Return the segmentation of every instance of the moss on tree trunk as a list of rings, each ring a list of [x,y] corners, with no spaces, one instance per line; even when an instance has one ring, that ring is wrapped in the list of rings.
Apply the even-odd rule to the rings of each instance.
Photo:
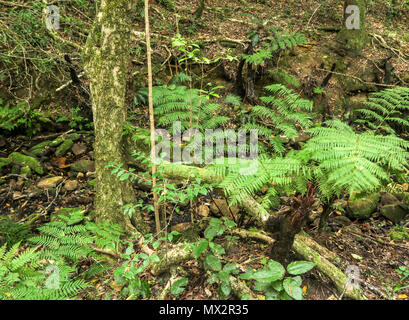
[[[132,16],[135,2],[125,0],[103,0],[93,28],[87,40],[83,55],[86,70],[90,83],[91,95],[95,133],[95,142],[94,146],[96,175],[96,190],[95,205],[97,221],[109,221],[121,224],[128,231],[132,230],[132,226],[128,217],[123,215],[122,206],[126,204],[135,202],[135,195],[129,180],[121,181],[111,174],[111,169],[106,168],[109,162],[120,163],[125,163],[122,144],[122,132],[127,113],[127,108],[125,103],[126,95],[126,89],[129,61],[130,30],[132,21]],[[144,232],[148,231],[140,215],[134,218],[134,223],[139,232]]]
[[[360,54],[363,48],[365,48],[368,42],[368,36],[366,30],[366,0],[345,0],[344,5],[344,15],[343,24],[342,28],[337,37],[337,40],[347,55],[352,55],[352,56]],[[355,29],[346,25],[357,21],[350,20],[355,12],[356,11],[347,12],[347,8],[350,6],[355,6],[359,8],[359,28]]]

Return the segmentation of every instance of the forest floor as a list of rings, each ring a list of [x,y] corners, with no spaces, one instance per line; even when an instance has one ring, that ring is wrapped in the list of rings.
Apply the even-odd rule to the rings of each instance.
[[[396,271],[399,267],[409,265],[409,240],[395,241],[390,238],[389,233],[395,226],[377,212],[368,220],[350,220],[338,211],[334,211],[330,219],[331,231],[320,234],[316,228],[318,220],[312,221],[305,229],[317,242],[337,254],[340,258],[339,266],[344,271],[349,266],[358,266],[361,285],[364,293],[370,299],[406,299],[409,295],[409,288],[393,292],[397,286],[401,277]],[[49,149],[49,161],[43,163],[46,170],[46,177],[34,174],[30,177],[9,173],[3,176],[6,181],[0,185],[0,219],[7,217],[19,222],[35,219],[34,226],[39,226],[62,208],[79,208],[88,212],[93,209],[94,190],[91,185],[94,178],[92,167],[82,166],[80,171],[71,169],[71,165],[79,161],[92,159],[92,146],[93,138],[90,132],[79,131],[80,137],[73,148],[63,157],[54,156],[55,147]],[[246,214],[235,207],[232,208],[233,218],[223,202],[228,203],[217,195],[213,195],[221,211],[213,206],[210,197],[202,197],[195,205],[185,207],[172,218],[170,230],[184,231],[190,223],[192,210],[196,221],[205,215],[216,216],[225,215],[238,221],[240,214]],[[260,268],[269,254],[271,246],[252,240],[245,241],[236,239],[228,247],[226,259],[254,269]],[[186,262],[183,266],[189,273],[189,286],[179,299],[217,299],[217,287],[207,284],[198,261]],[[314,269],[303,278],[303,284],[307,299],[337,299],[338,295],[330,280],[318,271]],[[10,137],[0,142],[4,144],[1,151],[2,156],[14,152],[28,150],[41,140]],[[117,287],[112,282],[111,276],[109,272],[96,281],[95,292],[87,295],[97,299],[103,299],[106,293],[110,291],[114,298]],[[138,198],[144,199],[146,203],[151,203],[152,199],[146,191],[136,189]],[[144,216],[148,224],[154,225],[153,216],[145,211]],[[158,283],[152,290],[160,293],[162,286]],[[202,206],[211,207],[204,215]],[[409,225],[409,217],[400,224]],[[251,221],[245,221],[246,227],[252,227]],[[76,155],[72,150],[82,152]],[[56,181],[52,177],[62,177]],[[149,271],[143,276],[148,277]]]
[[[287,70],[302,81],[309,81],[311,74],[321,80],[327,73],[319,69],[329,70],[331,66],[326,56],[331,49],[331,44],[335,37],[334,33],[321,30],[322,27],[337,26],[342,19],[342,0],[337,7],[330,1],[268,1],[269,5],[264,5],[263,1],[209,0],[200,24],[194,25],[182,18],[190,16],[196,8],[192,1],[178,0],[179,23],[175,19],[175,15],[162,13],[158,5],[152,11],[152,32],[169,38],[162,40],[155,38],[154,55],[157,64],[166,65],[170,48],[169,39],[173,37],[176,24],[194,39],[207,43],[204,52],[206,56],[212,59],[219,57],[221,52],[234,56],[242,53],[248,40],[247,33],[255,26],[251,16],[267,20],[273,25],[286,29],[302,32],[308,36],[309,43],[295,50],[292,57],[298,57]],[[81,208],[88,212],[93,209],[94,192],[93,183],[95,175],[93,168],[93,132],[62,125],[45,129],[30,138],[23,135],[0,135],[0,157],[6,157],[14,152],[29,154],[31,148],[41,142],[55,139],[70,129],[68,134],[77,133],[74,143],[63,156],[55,156],[56,147],[49,147],[42,155],[45,174],[22,175],[11,166],[3,168],[0,186],[0,220],[7,217],[16,222],[24,222],[34,219],[34,226],[39,226],[62,208]],[[395,271],[402,266],[409,266],[409,239],[400,241],[392,240],[389,235],[395,226],[377,211],[367,220],[351,220],[335,209],[330,218],[330,231],[320,234],[317,229],[317,220],[311,221],[304,229],[319,243],[335,253],[341,258],[338,266],[344,271],[349,266],[358,266],[360,274],[360,284],[364,294],[370,299],[409,299],[409,288],[393,292],[402,276]],[[373,4],[368,15],[368,28],[387,42],[382,46],[375,36],[364,53],[365,64],[392,56],[391,60],[397,77],[405,77],[409,68],[409,10],[404,11],[398,20],[384,4]],[[263,261],[269,256],[270,246],[251,240],[245,241],[233,241],[227,251],[226,259],[257,269],[263,266]],[[189,271],[189,286],[178,299],[217,299],[217,287],[204,282],[203,271],[198,262],[184,262],[184,269]],[[339,299],[335,288],[327,277],[315,269],[302,278],[306,300]],[[109,293],[111,298],[119,297],[119,290],[112,281],[112,275],[109,271],[96,280],[94,289],[83,298],[105,299]],[[210,207],[212,200],[203,196],[196,205],[184,207],[171,224],[173,229],[184,228],[191,218],[191,211],[198,220],[203,216],[203,206]],[[58,114],[66,114],[77,100],[76,90],[72,85],[54,95],[54,101],[42,106],[43,110],[55,110],[56,105],[60,105]],[[209,67],[206,79],[229,89],[233,85],[221,79],[219,71]],[[335,113],[337,100],[330,97],[340,96],[338,82],[330,82],[327,90],[330,105]],[[151,203],[151,197],[146,191],[136,189],[137,196],[147,203]],[[137,120],[138,124],[148,124],[147,112],[142,109]],[[157,75],[163,82],[169,79],[169,71],[158,68]],[[229,49],[222,45],[223,39],[235,40],[239,45]],[[162,284],[158,282],[152,287],[153,299],[161,292]],[[206,215],[220,216],[226,213],[222,209],[210,209]],[[225,67],[228,72],[234,73],[236,67],[233,63]],[[153,225],[153,217],[145,212],[145,220]],[[237,219],[243,213],[237,208],[232,218]],[[233,119],[239,119],[240,115],[229,109]],[[400,224],[407,227],[409,223],[409,215]],[[144,74],[139,84],[144,86]],[[142,61],[143,54],[134,60]],[[149,270],[142,276],[148,278]],[[61,80],[57,87],[65,83]],[[144,31],[141,25],[138,31]],[[67,73],[62,79],[68,79]],[[250,4],[244,7],[243,2]]]

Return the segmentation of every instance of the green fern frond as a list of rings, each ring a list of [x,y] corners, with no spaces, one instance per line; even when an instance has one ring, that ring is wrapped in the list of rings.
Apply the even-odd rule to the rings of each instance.
[[[248,123],[242,126],[243,129],[257,129],[260,135],[266,137],[276,153],[281,153],[285,151],[280,136],[284,136],[291,140],[299,134],[300,129],[307,129],[312,125],[310,112],[312,111],[313,104],[311,101],[300,98],[298,94],[291,90],[280,84],[274,84],[264,87],[273,95],[261,97],[260,100],[266,104],[265,106],[253,106],[251,110],[251,117],[256,122]]]
[[[319,164],[314,175],[320,180],[320,188],[323,194],[329,195],[336,194],[346,191],[350,194],[354,192],[373,192],[389,181],[392,170],[407,171],[409,155],[407,151],[409,147],[408,142],[393,135],[384,136],[375,134],[371,131],[357,134],[346,124],[338,120],[332,120],[325,123],[328,127],[314,128],[308,131],[314,136],[306,143],[305,147],[300,153],[299,157],[309,158]]]
[[[356,112],[361,115],[364,119],[357,119],[356,122],[363,124],[373,130],[379,131],[380,130],[390,134],[396,134],[392,124],[398,125],[402,128],[409,128],[409,120],[402,117],[404,111],[409,111],[409,88],[398,87],[396,88],[386,89],[379,92],[373,93],[369,97],[368,101],[364,103],[367,108],[358,109]]]

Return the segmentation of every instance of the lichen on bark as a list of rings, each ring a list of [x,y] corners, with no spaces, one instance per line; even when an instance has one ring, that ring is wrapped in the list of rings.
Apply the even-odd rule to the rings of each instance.
[[[134,1],[120,0],[103,0],[94,25],[87,40],[83,54],[83,60],[90,84],[95,132],[95,145],[94,143],[96,176],[95,216],[97,221],[109,221],[121,224],[127,232],[133,229],[128,217],[123,214],[122,205],[135,202],[135,195],[131,184],[128,180],[121,181],[113,175],[107,165],[111,162],[118,164],[125,163],[122,145],[122,136],[123,126],[126,120],[127,108],[125,103],[127,78],[130,54],[129,53],[133,10],[135,5]],[[148,232],[147,227],[140,215],[136,215],[133,219],[135,227],[142,233]]]

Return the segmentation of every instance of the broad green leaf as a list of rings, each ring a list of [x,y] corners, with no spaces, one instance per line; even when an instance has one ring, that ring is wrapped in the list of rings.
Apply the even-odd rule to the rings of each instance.
[[[256,281],[254,286],[254,290],[257,291],[264,291],[268,290],[271,284],[270,282]]]
[[[226,273],[231,273],[236,270],[237,270],[236,262],[235,264],[234,262],[232,263],[227,264],[223,267],[223,271],[228,272]]]
[[[230,277],[228,273],[224,271],[220,271],[218,274],[218,278],[223,281],[225,282],[229,282],[230,281]]]
[[[240,274],[239,277],[240,279],[247,280],[253,279],[253,278],[255,271],[249,268],[248,268],[245,273]]]
[[[231,291],[231,289],[230,282],[222,282],[220,286],[220,289],[223,296],[223,298],[227,298],[229,295]]]
[[[225,254],[225,250],[224,247],[218,244],[214,244],[211,248],[213,253],[216,254],[220,255],[224,255]]]
[[[220,259],[219,259],[213,255],[207,255],[206,259],[205,260],[210,269],[214,270],[215,271],[221,271],[222,267],[222,265]]]
[[[301,300],[303,299],[302,290],[300,287],[302,281],[301,277],[297,276],[298,277],[289,277],[283,280],[283,286],[285,291],[288,295],[296,300]]]
[[[193,252],[195,260],[196,259],[198,259],[201,254],[207,249],[208,245],[208,241],[204,239],[202,239],[198,244],[198,245],[194,247]]]
[[[276,269],[272,269],[264,268],[266,269],[259,270],[254,274],[253,279],[254,279],[261,282],[269,282],[269,283],[282,279],[284,276],[285,271],[283,267],[281,270],[277,268]]]
[[[296,261],[291,263],[287,266],[287,270],[289,274],[295,275],[299,275],[307,272],[314,268],[315,264],[315,263],[307,261]]]
[[[186,289],[184,287],[186,286],[188,282],[188,278],[184,277],[182,277],[174,282],[171,287],[171,291],[170,289],[171,294],[177,297],[178,296]]]
[[[283,289],[283,285],[281,280],[277,280],[279,281],[276,281],[272,283],[272,288],[273,286],[274,290],[278,291],[282,291]]]

